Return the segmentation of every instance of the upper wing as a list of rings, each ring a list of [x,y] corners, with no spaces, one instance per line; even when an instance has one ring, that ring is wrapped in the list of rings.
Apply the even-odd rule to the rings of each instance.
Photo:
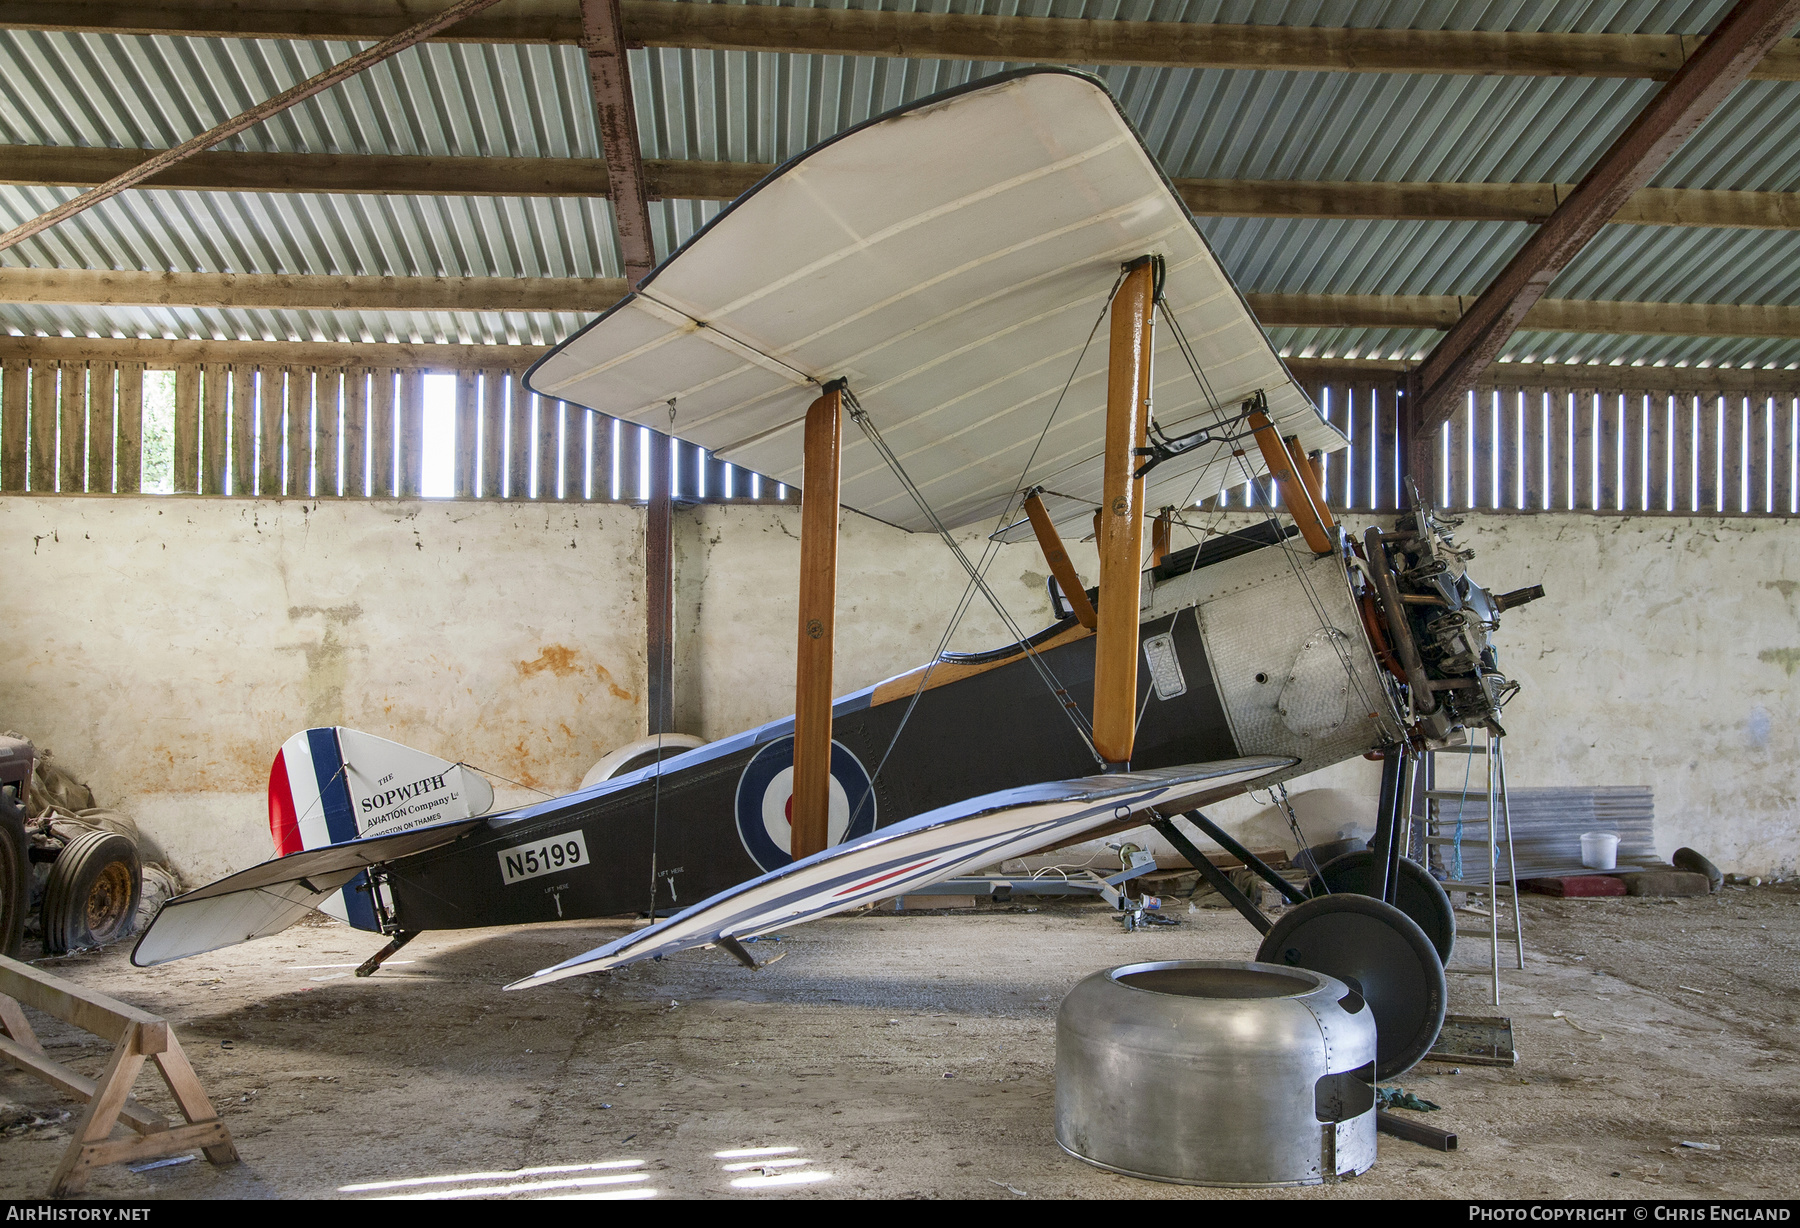
[[[1298,435],[1308,450],[1341,448],[1343,440],[1296,384],[1179,198],[1102,83],[1081,73],[1041,68],[1009,73],[910,104],[828,140],[780,168],[717,217],[612,310],[542,359],[526,377],[532,390],[673,434],[789,485],[802,479],[802,420],[821,383],[842,376],[944,522],[952,528],[998,517],[1023,482],[1050,486],[1082,504],[1062,519],[1088,515],[1101,498],[1107,331],[1093,332],[1123,261],[1153,253],[1166,259],[1165,304],[1225,412],[1260,389],[1282,435]],[[1262,470],[1254,449],[1240,462],[1224,439],[1169,460],[1148,475],[1147,506],[1185,506]],[[850,430],[843,443],[841,503],[915,532],[930,527],[864,437]],[[1191,374],[1174,329],[1157,320],[1153,382],[1155,421],[1177,436],[1214,421],[1207,394]]]
[[[507,986],[512,989],[534,986],[730,938],[737,939],[838,913],[878,898],[899,895],[972,869],[1017,857],[1164,803],[1198,804],[1240,791],[1245,785],[1296,762],[1286,757],[1252,757],[1193,766],[1108,775],[1033,785],[986,795],[934,810],[806,858],[718,894],[673,917]]]
[[[167,901],[141,936],[132,953],[133,965],[146,967],[228,946],[284,930],[330,897],[366,868],[449,843],[486,823],[486,819],[476,818],[312,849],[267,861]]]

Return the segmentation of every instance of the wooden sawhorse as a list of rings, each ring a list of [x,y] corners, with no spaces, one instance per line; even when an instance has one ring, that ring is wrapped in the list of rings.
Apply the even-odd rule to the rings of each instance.
[[[12,959],[0,956],[0,1058],[88,1104],[52,1179],[50,1196],[80,1193],[94,1167],[173,1155],[199,1148],[215,1166],[240,1159],[225,1124],[221,1121],[166,1020]],[[19,1006],[22,1002],[69,1024],[115,1042],[112,1058],[98,1080],[91,1080],[46,1056]],[[129,1095],[147,1059],[154,1061],[188,1124],[178,1126],[141,1106]],[[122,1120],[138,1137],[111,1138],[115,1125]]]

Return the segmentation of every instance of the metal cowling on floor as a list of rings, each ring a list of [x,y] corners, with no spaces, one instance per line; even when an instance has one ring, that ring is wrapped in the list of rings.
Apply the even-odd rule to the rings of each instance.
[[[1362,1173],[1377,1155],[1374,1074],[1377,1035],[1373,1015],[1359,993],[1332,977],[1298,968],[1234,961],[1170,961],[1127,965],[1095,973],[1071,990],[1058,1012],[1056,1050],[1056,1138],[1065,1151],[1089,1163],[1127,1175],[1187,1184],[1244,1187],[1308,1185]]]

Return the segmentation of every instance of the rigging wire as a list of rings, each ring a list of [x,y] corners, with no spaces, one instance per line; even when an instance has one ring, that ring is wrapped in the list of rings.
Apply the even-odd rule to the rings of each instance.
[[[1121,266],[1062,388],[1020,472],[1015,488],[1003,507],[994,531],[987,539],[978,564],[974,568],[925,503],[924,498],[879,434],[853,393],[846,385],[844,395],[859,426],[948,544],[970,574],[968,582],[911,697],[871,777],[870,788],[864,800],[873,800],[874,786],[918,706],[954,634],[979,591],[986,595],[1000,616],[1072,722],[1098,764],[1105,765],[1092,742],[1091,726],[1052,672],[1038,658],[1035,650],[986,584],[986,575],[999,553],[998,534],[1013,520],[1013,496],[1022,496],[1036,458],[1128,270]],[[862,799],[851,816],[852,825],[860,816]]]
[[[1058,699],[1076,731],[1098,764],[1104,766],[1105,762],[1093,744],[1090,728],[1064,687],[1028,640],[1014,618],[940,518],[865,410],[846,387],[844,394],[853,418],[878,454],[896,475],[906,492],[988,602],[1054,696]]]

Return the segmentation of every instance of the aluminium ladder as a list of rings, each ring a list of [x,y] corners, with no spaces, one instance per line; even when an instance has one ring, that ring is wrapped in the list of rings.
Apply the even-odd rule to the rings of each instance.
[[[1510,942],[1514,947],[1516,968],[1524,970],[1524,947],[1502,741],[1489,730],[1484,741],[1427,750],[1420,758],[1424,789],[1414,789],[1414,796],[1423,799],[1423,810],[1410,816],[1422,829],[1425,861],[1447,892],[1461,892],[1485,898],[1489,913],[1487,929],[1455,927],[1459,950],[1465,937],[1487,939],[1488,967],[1445,969],[1462,975],[1491,975],[1494,1005],[1500,1005],[1501,941]],[[1460,756],[1462,770],[1447,781],[1439,776],[1437,756]],[[1510,905],[1511,925],[1502,933],[1501,903]],[[1483,757],[1483,777],[1473,777],[1473,755]]]

